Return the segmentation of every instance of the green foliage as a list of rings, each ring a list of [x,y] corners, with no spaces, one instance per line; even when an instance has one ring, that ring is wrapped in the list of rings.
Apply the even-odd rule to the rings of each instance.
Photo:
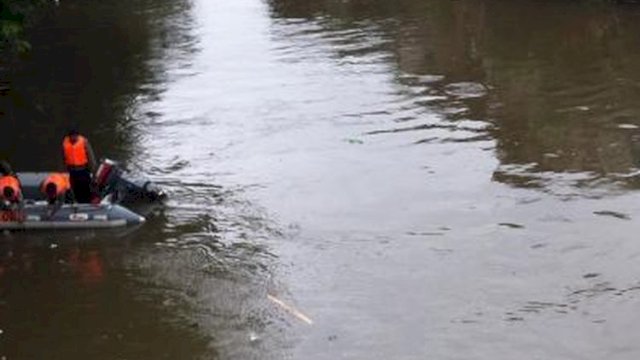
[[[48,0],[0,0],[0,50],[11,50],[19,52],[24,52],[30,49],[30,44],[23,39],[24,32],[24,28],[29,22],[36,10],[48,3]]]

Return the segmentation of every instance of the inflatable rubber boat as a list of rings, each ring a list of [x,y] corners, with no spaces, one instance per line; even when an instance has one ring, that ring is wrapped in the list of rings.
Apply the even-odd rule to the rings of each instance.
[[[50,205],[45,201],[31,202],[27,201],[21,208],[0,210],[0,230],[56,229],[67,229],[110,228],[140,224],[146,221],[144,217],[131,211],[120,205],[107,203],[95,204],[72,204]]]
[[[132,176],[119,167],[117,163],[107,159],[101,163],[94,177],[94,184],[95,190],[103,201],[96,204],[85,204],[69,203],[49,205],[40,189],[42,181],[51,173],[47,172],[18,172],[17,176],[21,183],[24,200],[20,206],[0,208],[0,230],[57,229],[72,229],[109,228],[140,224],[146,221],[144,217],[128,209],[122,205],[144,202],[160,202],[166,198],[166,194],[156,185],[150,181]]]

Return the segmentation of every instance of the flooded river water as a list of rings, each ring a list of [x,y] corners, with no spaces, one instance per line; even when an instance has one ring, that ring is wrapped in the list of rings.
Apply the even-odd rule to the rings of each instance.
[[[171,193],[166,206],[154,209],[144,226],[118,231],[11,233],[0,238],[0,358],[10,359],[637,359],[640,353],[634,333],[640,329],[640,244],[636,244],[640,211],[640,8],[636,5],[601,5],[570,1],[324,0],[179,0],[91,1],[63,0],[26,33],[34,49],[13,65],[3,61],[0,82],[0,154],[21,171],[60,168],[59,142],[68,124],[78,122],[99,155],[114,158],[159,183]]]

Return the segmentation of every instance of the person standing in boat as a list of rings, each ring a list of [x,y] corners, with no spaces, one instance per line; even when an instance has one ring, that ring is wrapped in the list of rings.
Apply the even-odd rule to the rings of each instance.
[[[0,161],[0,198],[2,201],[3,208],[10,208],[15,207],[16,204],[20,204],[22,200],[22,194],[20,181],[16,176],[8,162],[4,161]]]
[[[70,185],[77,202],[82,203],[89,203],[92,199],[92,174],[96,165],[94,153],[89,141],[83,136],[79,132],[76,128],[71,128],[64,138],[62,144],[64,162],[69,175]]]

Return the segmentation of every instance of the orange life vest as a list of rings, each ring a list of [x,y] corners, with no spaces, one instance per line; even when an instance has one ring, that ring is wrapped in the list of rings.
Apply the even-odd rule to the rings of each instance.
[[[63,141],[64,162],[66,166],[75,167],[84,167],[88,165],[88,157],[86,147],[87,140],[82,136],[78,135],[77,140],[75,144],[71,142],[70,137],[66,136]]]
[[[42,193],[46,194],[46,188],[48,184],[52,183],[56,185],[56,195],[62,195],[70,189],[70,182],[68,173],[51,173],[45,179],[42,184],[40,189]]]
[[[0,176],[0,198],[4,198],[4,188],[8,187],[12,188],[14,193],[13,198],[5,200],[13,201],[17,201],[21,196],[21,188],[19,180],[15,176],[11,175]]]

